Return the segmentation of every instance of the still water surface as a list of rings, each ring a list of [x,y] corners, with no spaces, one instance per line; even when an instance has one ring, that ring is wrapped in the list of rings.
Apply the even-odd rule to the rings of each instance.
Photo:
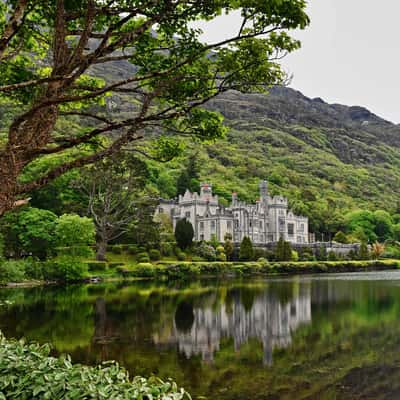
[[[262,279],[235,281],[206,281],[187,283],[158,284],[151,282],[87,285],[60,287],[9,289],[0,289],[0,303],[7,299],[12,305],[0,307],[0,328],[7,337],[25,337],[30,340],[52,343],[56,353],[70,353],[74,361],[91,364],[115,358],[132,373],[147,376],[153,373],[163,378],[172,377],[189,391],[195,399],[328,399],[400,399],[400,272],[308,276],[282,279]]]

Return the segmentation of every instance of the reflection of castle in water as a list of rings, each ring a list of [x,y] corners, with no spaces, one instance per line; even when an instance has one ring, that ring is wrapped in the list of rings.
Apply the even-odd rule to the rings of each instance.
[[[238,292],[234,293],[231,304],[220,304],[217,308],[209,307],[194,307],[192,311],[192,325],[186,329],[182,329],[174,318],[172,333],[167,340],[167,343],[156,335],[152,338],[157,344],[177,344],[179,350],[189,358],[200,354],[205,361],[212,361],[215,352],[219,350],[221,339],[233,337],[235,351],[239,350],[240,346],[247,342],[252,338],[258,339],[263,344],[264,356],[264,364],[272,365],[272,352],[274,348],[287,348],[291,343],[291,334],[299,325],[311,322],[311,295],[310,286],[301,285],[298,294],[286,302],[278,299],[276,295],[269,293],[268,289],[256,297],[250,309],[245,309]]]

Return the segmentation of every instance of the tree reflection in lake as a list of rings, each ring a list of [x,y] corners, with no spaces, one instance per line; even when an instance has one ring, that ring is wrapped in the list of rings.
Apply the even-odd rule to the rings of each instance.
[[[162,377],[172,377],[181,385],[187,388],[193,395],[226,400],[263,399],[373,399],[396,398],[396,392],[400,393],[400,299],[400,272],[357,275],[348,275],[313,278],[309,277],[274,280],[259,280],[162,284],[143,282],[131,284],[108,284],[59,287],[15,289],[0,289],[0,303],[8,305],[0,307],[0,329],[9,337],[25,337],[29,340],[53,343],[56,352],[69,352],[74,361],[93,364],[110,359],[116,359],[134,374],[150,375],[154,373]]]

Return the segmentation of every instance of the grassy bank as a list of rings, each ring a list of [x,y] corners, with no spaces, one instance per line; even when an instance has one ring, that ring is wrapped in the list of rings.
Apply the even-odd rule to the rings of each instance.
[[[195,278],[201,276],[232,276],[237,277],[249,275],[303,274],[318,273],[340,273],[387,270],[400,268],[400,260],[337,261],[282,262],[269,262],[265,261],[249,262],[203,261],[186,261],[168,260],[148,262],[135,262],[128,264],[121,261],[114,261],[104,262],[79,260],[75,259],[59,260],[55,259],[44,262],[26,259],[17,261],[7,261],[0,265],[0,285],[14,286],[29,285],[36,285],[46,283],[79,282],[96,279],[109,280],[132,279],[162,279],[160,280]]]
[[[180,278],[200,276],[212,276],[229,275],[238,276],[260,274],[260,275],[291,274],[330,273],[361,272],[396,269],[400,267],[400,262],[396,260],[373,260],[369,261],[301,262],[277,262],[273,263],[261,262],[159,262],[154,264],[150,263],[140,263],[131,267],[121,266],[117,268],[119,273],[124,277],[170,278]]]
[[[179,389],[175,383],[171,381],[164,382],[154,377],[147,379],[140,377],[135,377],[131,379],[126,371],[116,363],[107,363],[94,367],[90,367],[71,363],[69,357],[54,358],[49,356],[50,350],[49,345],[41,346],[37,344],[27,344],[14,340],[7,340],[0,332],[0,399],[57,399],[61,400],[72,399],[111,399],[130,400],[134,399],[151,400],[179,400],[190,397],[183,389]]]

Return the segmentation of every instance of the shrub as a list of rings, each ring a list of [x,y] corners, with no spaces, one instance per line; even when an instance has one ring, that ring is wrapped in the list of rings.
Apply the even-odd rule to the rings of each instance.
[[[119,244],[111,246],[111,252],[114,254],[122,254],[123,250],[123,246]]]
[[[291,252],[291,260],[294,261],[298,261],[299,259],[299,255],[297,251],[293,250]]]
[[[134,245],[128,245],[128,246],[127,250],[130,255],[135,255],[139,252],[139,248],[138,245],[132,244]]]
[[[186,254],[183,252],[179,252],[177,255],[177,259],[180,261],[185,261],[186,259]]]
[[[88,267],[86,263],[74,257],[63,256],[56,260],[50,260],[45,263],[44,274],[45,279],[52,280],[70,282],[81,280],[85,277],[88,271]]]
[[[138,263],[143,263],[150,262],[149,254],[146,252],[142,252],[137,255],[136,259]]]
[[[173,253],[173,246],[172,244],[167,242],[163,242],[162,244],[161,242],[161,251],[162,255],[167,256],[171,256]]]
[[[225,250],[223,246],[221,245],[217,246],[216,249],[217,253],[225,253]]]
[[[201,262],[205,260],[201,257],[197,256],[192,256],[192,261],[195,262]]]
[[[108,262],[107,264],[110,269],[116,268],[120,266],[124,266],[125,264],[122,262]]]
[[[92,245],[95,243],[95,226],[92,219],[74,214],[64,214],[59,217],[56,223],[55,234],[58,245],[63,246],[74,247],[72,246],[84,247]]]
[[[69,247],[58,247],[55,249],[58,256],[70,256],[83,257],[87,258],[92,257],[94,253],[92,248],[88,246],[73,246]]]
[[[262,257],[257,259],[257,263],[260,264],[261,267],[265,267],[269,265],[269,263],[267,259]]]
[[[219,253],[217,256],[217,260],[220,261],[226,261],[226,257],[225,253]]]
[[[336,254],[332,251],[331,250],[328,254],[328,261],[336,261],[338,258]]]
[[[91,271],[105,271],[107,268],[107,263],[103,261],[89,261],[91,262],[87,262],[88,270]]]
[[[195,249],[196,254],[201,257],[207,260],[208,261],[214,261],[216,258],[216,252],[214,248],[210,245],[205,242],[201,242]]]
[[[157,261],[161,259],[161,254],[159,250],[155,249],[151,249],[150,251],[149,249],[149,256],[150,260],[155,261]]]
[[[25,264],[23,260],[19,260],[17,261],[5,261],[1,263],[0,268],[0,284],[5,284],[11,282],[22,282],[25,278]]]
[[[154,264],[143,262],[141,263],[139,263],[134,269],[134,274],[135,276],[144,277],[151,277],[155,275],[156,271],[156,270],[153,265]]]
[[[129,378],[128,372],[115,362],[111,362],[93,367],[84,366],[79,364],[72,364],[69,356],[63,356],[58,358],[50,357],[50,349],[48,345],[41,346],[37,344],[25,344],[21,341],[7,340],[0,332],[0,393],[4,399],[57,399],[61,400],[74,399],[116,399],[125,400],[137,398],[159,400],[168,399],[181,400],[185,398],[191,398],[182,389],[178,389],[174,382],[164,382],[154,377],[147,379],[141,377]]]
[[[27,279],[42,280],[44,279],[43,268],[43,262],[35,260],[31,258],[26,258],[28,259],[21,260],[19,261],[24,263],[25,276]]]

